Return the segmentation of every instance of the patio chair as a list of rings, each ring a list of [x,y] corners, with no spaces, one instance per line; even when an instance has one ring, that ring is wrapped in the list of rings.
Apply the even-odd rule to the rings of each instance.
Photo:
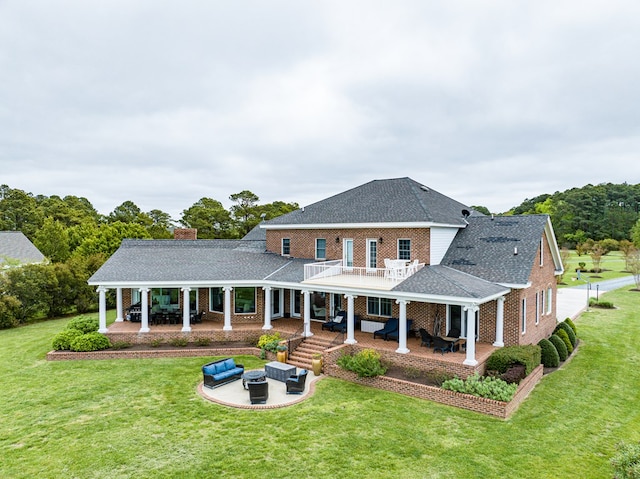
[[[264,404],[268,399],[268,383],[265,379],[264,381],[252,381],[246,383],[249,391],[250,399],[251,404],[261,403]]]
[[[332,331],[337,332],[343,333],[343,334],[347,332],[348,324],[346,317],[342,322],[338,324],[333,327]],[[358,328],[360,323],[360,319],[358,315],[354,315],[354,330]]]
[[[398,328],[393,331],[390,332],[386,334],[385,340],[394,340],[398,341],[399,339],[399,326],[398,324]],[[413,320],[411,319],[407,319],[406,322],[406,335],[407,339],[410,337],[412,324],[413,324]]]
[[[380,337],[386,340],[387,338],[387,334],[394,331],[398,329],[399,323],[399,318],[389,318],[383,328],[379,330],[374,332],[374,339]]]
[[[452,337],[459,338],[460,336],[460,329],[456,328],[452,328],[449,332],[448,337]]]
[[[423,346],[430,347],[434,342],[434,337],[423,328],[420,328],[419,331],[421,338],[421,346]]]
[[[300,394],[304,392],[305,388],[306,378],[309,371],[302,369],[299,374],[291,377],[285,381],[286,385],[286,394]]]
[[[342,325],[344,323],[346,326],[346,311],[339,311],[333,320],[323,323],[321,329],[324,330],[335,331],[334,327],[335,328]]]
[[[445,340],[440,337],[436,336],[432,339],[434,339],[433,346],[434,344],[434,352],[439,351],[443,354],[446,352],[451,352],[452,350],[452,343],[449,341]]]

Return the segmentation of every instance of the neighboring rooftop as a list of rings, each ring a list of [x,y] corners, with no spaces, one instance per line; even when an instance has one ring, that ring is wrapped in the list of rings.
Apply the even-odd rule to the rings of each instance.
[[[20,264],[39,263],[45,260],[44,256],[22,232],[18,231],[0,231],[0,267],[1,267],[16,261]]]
[[[469,214],[477,214],[469,207],[407,177],[394,179],[375,180],[273,219],[262,223],[263,228],[280,227],[285,225],[352,224],[418,223],[423,224],[439,224],[465,227],[465,216]]]

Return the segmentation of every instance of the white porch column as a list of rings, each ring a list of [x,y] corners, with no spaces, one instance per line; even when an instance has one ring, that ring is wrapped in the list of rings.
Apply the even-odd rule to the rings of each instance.
[[[231,295],[232,287],[223,287],[224,295],[224,323],[223,330],[227,331],[228,330],[232,330],[231,321]]]
[[[474,366],[478,364],[478,362],[475,357],[475,338],[476,334],[475,327],[475,316],[479,308],[476,304],[465,306],[463,310],[466,312],[467,331],[466,342],[466,358],[463,362],[464,365]]]
[[[122,288],[118,287],[116,290],[116,312],[117,310],[116,322],[123,322],[124,320],[123,316],[122,297]]]
[[[107,288],[101,286],[97,288],[99,295],[99,328],[98,332],[103,333],[107,333],[106,318],[106,294]]]
[[[350,295],[344,295],[347,299],[347,337],[345,341],[346,344],[356,344],[355,334],[354,317],[354,299],[358,296]]]
[[[265,307],[264,316],[264,323],[263,330],[271,330],[273,327],[271,323],[271,287],[263,287],[264,295],[264,309]]]
[[[409,302],[405,300],[396,300],[396,302],[399,306],[399,346],[396,350],[397,353],[405,354],[411,352],[407,347],[407,325],[406,310],[406,306]]]
[[[310,321],[311,317],[311,308],[310,291],[303,291],[304,311],[304,328],[303,337],[309,337],[313,335],[311,331]]]
[[[182,332],[191,332],[190,321],[190,294],[191,288],[182,288],[183,296],[183,323]]]
[[[143,333],[150,331],[149,324],[149,299],[148,294],[150,290],[147,288],[140,288],[141,298],[141,327],[139,331]]]
[[[501,297],[497,299],[496,329],[496,339],[492,346],[500,347],[504,347],[504,340],[503,336],[504,332],[504,307],[505,297]]]

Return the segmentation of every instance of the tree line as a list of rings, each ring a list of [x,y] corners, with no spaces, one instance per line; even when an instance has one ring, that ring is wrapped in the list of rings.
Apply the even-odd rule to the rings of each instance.
[[[232,206],[227,211],[219,200],[204,197],[185,210],[176,223],[168,213],[155,209],[144,213],[133,201],[125,201],[107,215],[100,215],[87,198],[74,196],[53,196],[35,195],[3,184],[0,188],[0,230],[20,231],[28,237],[47,259],[47,263],[7,269],[0,275],[0,328],[12,327],[39,317],[55,317],[72,312],[81,313],[95,309],[96,299],[95,289],[87,284],[87,280],[117,249],[124,238],[151,239],[168,239],[173,237],[172,230],[177,225],[198,230],[198,237],[202,239],[227,238],[241,238],[261,221],[273,218],[298,208],[298,204],[278,201],[260,205],[258,196],[247,190],[231,195]],[[12,265],[12,258],[5,258],[5,265]],[[112,304],[114,298],[107,298]]]

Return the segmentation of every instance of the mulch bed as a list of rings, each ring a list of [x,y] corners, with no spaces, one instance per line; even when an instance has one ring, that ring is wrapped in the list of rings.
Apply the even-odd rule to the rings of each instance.
[[[105,351],[114,351],[118,350],[133,351],[146,351],[169,350],[194,349],[218,349],[254,347],[256,343],[242,342],[212,342],[207,345],[198,344],[193,342],[188,343],[184,346],[177,346],[167,342],[168,343],[162,343],[156,347],[149,344],[133,344],[127,347],[115,348],[109,348]]]

